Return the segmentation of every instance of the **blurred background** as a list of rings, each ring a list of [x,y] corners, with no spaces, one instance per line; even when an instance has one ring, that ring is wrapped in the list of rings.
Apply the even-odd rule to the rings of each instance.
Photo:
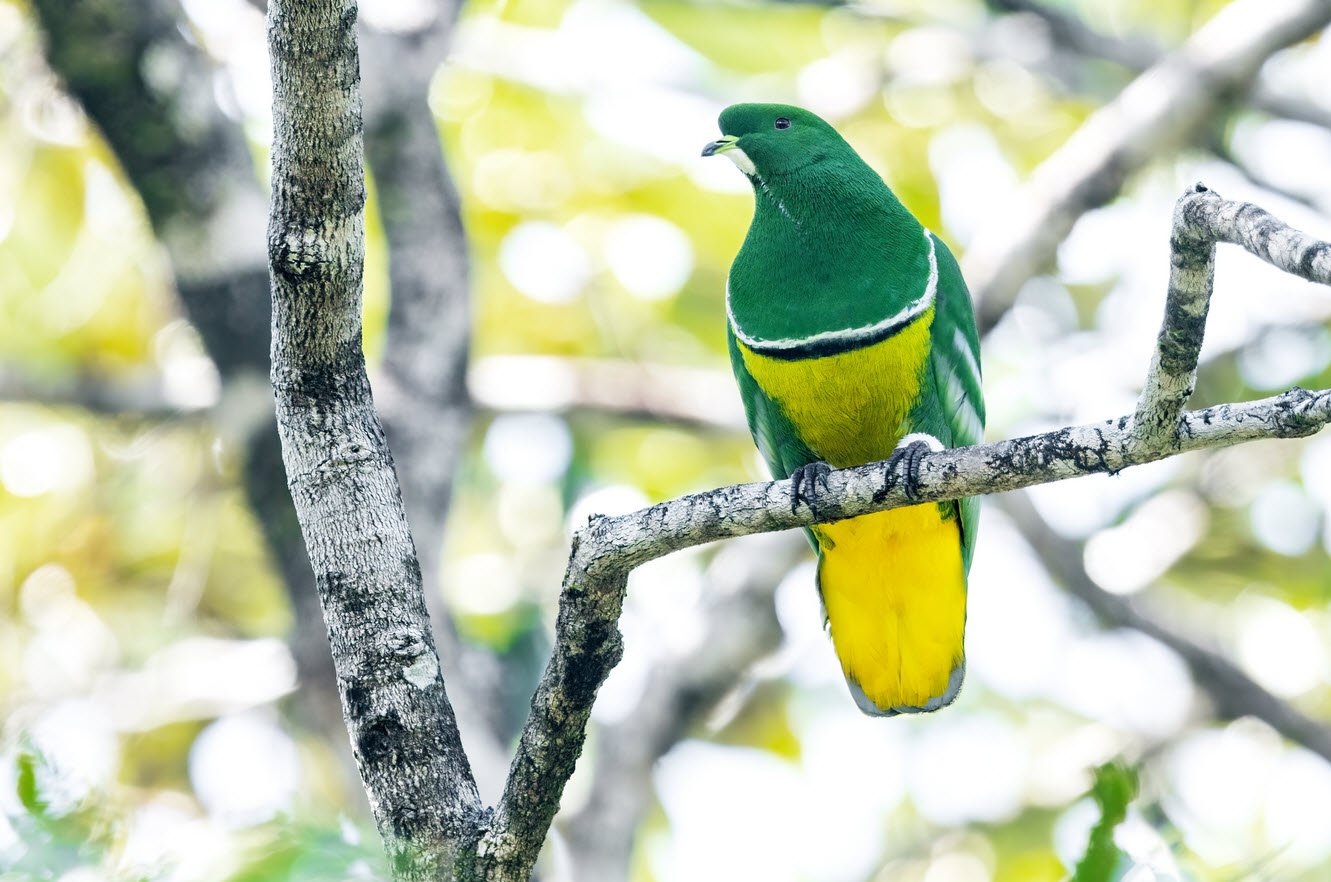
[[[484,796],[493,800],[545,655],[570,532],[592,512],[618,513],[684,493],[767,476],[746,433],[724,350],[723,280],[752,212],[748,183],[728,162],[699,158],[721,108],[737,100],[796,101],[831,119],[920,219],[961,254],[980,313],[990,439],[1130,413],[1163,309],[1172,201],[1196,179],[1331,239],[1331,6],[1321,0],[879,0],[861,5],[667,0],[477,0],[458,9],[435,0],[366,1],[360,14],[370,188],[364,340],[431,596],[448,686]],[[266,385],[268,316],[265,241],[269,94],[262,5],[239,0],[0,0],[0,880],[314,880],[387,878],[340,719],[317,601],[285,488]],[[1071,874],[1102,811],[1087,795],[1096,766],[1115,759],[1135,768],[1141,790],[1117,830],[1117,878],[1145,881],[1331,878],[1331,436],[1203,453],[988,501],[971,579],[967,686],[953,708],[917,719],[870,720],[854,710],[821,623],[807,546],[798,535],[761,536],[674,554],[633,574],[623,622],[627,652],[596,703],[593,732],[542,861],[542,879],[803,882],[1052,882]],[[1195,405],[1331,385],[1331,294],[1223,248]]]

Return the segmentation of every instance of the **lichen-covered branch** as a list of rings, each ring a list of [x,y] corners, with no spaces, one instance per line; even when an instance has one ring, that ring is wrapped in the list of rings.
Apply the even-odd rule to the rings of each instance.
[[[964,272],[977,301],[977,319],[983,332],[996,324],[1023,283],[1046,267],[1077,219],[1088,210],[1104,204],[1119,192],[1128,175],[1156,156],[1192,138],[1211,123],[1216,109],[1249,88],[1265,60],[1278,50],[1313,35],[1331,23],[1331,5],[1322,0],[1237,0],[1219,12],[1178,49],[1139,75],[1116,98],[1096,111],[1059,149],[1041,164],[995,220],[976,237],[965,258]]]
[[[1163,322],[1134,418],[1137,434],[1148,447],[1174,439],[1180,414],[1193,390],[1214,280],[1214,253],[1217,240],[1237,244],[1276,267],[1315,282],[1331,285],[1331,246],[1290,228],[1257,206],[1225,200],[1200,184],[1176,203],[1171,236],[1171,272]]]
[[[1179,415],[1193,390],[1214,281],[1215,241],[1187,221],[1184,210],[1186,197],[1176,204],[1171,237],[1171,267],[1164,315],[1147,375],[1134,417],[1135,429],[1144,444],[1155,444],[1171,441],[1176,433]]]
[[[1191,450],[1226,446],[1260,438],[1294,438],[1314,434],[1331,420],[1331,390],[1311,391],[1296,388],[1276,397],[1240,404],[1226,404],[1182,414],[1168,431],[1142,430],[1143,422],[1131,416],[983,445],[930,453],[919,464],[918,495],[907,496],[904,477],[889,461],[831,472],[813,511],[805,503],[794,504],[790,480],[726,487],[665,502],[625,516],[594,518],[575,535],[561,599],[554,652],[536,693],[501,802],[481,842],[481,857],[494,880],[524,880],[537,854],[582,746],[592,700],[623,651],[618,624],[628,573],[638,565],[676,550],[724,538],[840,520],[913,503],[989,494],[1095,473],[1110,473]],[[1305,237],[1251,206],[1229,203],[1200,187],[1180,199],[1180,215],[1205,230],[1208,240],[1237,241],[1262,259],[1322,282],[1328,245]],[[1171,297],[1167,309],[1176,309],[1179,298]],[[1144,399],[1162,398],[1147,389]],[[1166,318],[1166,332],[1176,324]]]
[[[617,723],[600,726],[596,732],[590,787],[585,803],[559,826],[569,842],[573,878],[613,882],[627,879],[637,830],[652,801],[652,772],[658,760],[735,688],[747,669],[779,648],[783,633],[775,609],[775,588],[800,558],[808,554],[808,544],[796,533],[751,538],[748,545],[727,547],[721,554],[743,556],[743,565],[725,567],[740,572],[728,579],[710,578],[696,614],[701,624],[697,638],[686,648],[655,658],[634,705]]]
[[[845,519],[910,504],[994,493],[1090,474],[1110,473],[1188,451],[1226,446],[1262,438],[1295,438],[1317,433],[1331,418],[1331,390],[1311,391],[1295,389],[1275,397],[1243,404],[1223,405],[1183,414],[1179,442],[1151,448],[1139,443],[1131,429],[1131,416],[1004,441],[928,454],[920,463],[918,496],[907,498],[902,475],[885,461],[831,472],[816,515],[805,505],[793,506],[790,480],[732,486],[671,500],[625,516],[594,518],[576,534],[562,594],[553,655],[537,691],[503,797],[481,846],[483,859],[499,868],[490,879],[517,880],[534,859],[581,748],[592,699],[623,651],[617,626],[628,572],[647,561],[681,549],[721,539]]]
[[[267,14],[274,89],[273,193],[268,238],[273,298],[272,377],[288,481],[314,569],[354,754],[397,879],[445,879],[462,864],[481,822],[481,804],[444,687],[424,600],[420,573],[388,447],[372,401],[362,353],[360,304],[363,266],[363,148],[354,1],[350,0],[273,0]]]

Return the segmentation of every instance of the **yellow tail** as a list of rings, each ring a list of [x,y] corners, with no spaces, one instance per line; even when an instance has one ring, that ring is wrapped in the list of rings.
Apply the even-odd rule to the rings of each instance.
[[[861,709],[876,716],[937,710],[955,700],[965,669],[963,644],[966,594],[959,523],[955,516],[944,518],[937,504],[927,503],[814,527],[820,547],[819,584],[835,649],[851,691]]]

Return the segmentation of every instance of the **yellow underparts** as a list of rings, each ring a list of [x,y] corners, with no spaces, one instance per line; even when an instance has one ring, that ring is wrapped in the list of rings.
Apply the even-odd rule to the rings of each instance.
[[[936,504],[923,504],[820,526],[814,530],[823,551],[819,567],[819,579],[833,642],[843,671],[880,710],[921,707],[946,693],[953,668],[962,662],[966,592],[957,519],[942,520]]]
[[[880,710],[921,707],[945,694],[953,670],[962,661],[966,591],[959,522],[932,502],[813,528],[820,547],[819,582],[833,640],[843,671]],[[740,344],[745,365],[760,387],[779,404],[807,447],[836,468],[885,459],[909,430],[908,415],[917,396],[928,348],[932,309],[898,333],[872,346],[821,358],[789,361],[759,355]]]

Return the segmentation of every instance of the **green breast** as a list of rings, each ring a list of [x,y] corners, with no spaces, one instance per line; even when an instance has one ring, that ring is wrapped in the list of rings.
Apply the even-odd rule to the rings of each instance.
[[[804,341],[815,341],[800,357],[875,342],[894,333],[923,309],[936,267],[933,241],[876,174],[851,153],[848,161],[819,163],[791,179],[781,178],[758,182],[755,193],[755,213],[746,238],[728,276],[727,309],[736,336],[753,350],[773,355]],[[847,331],[858,339],[847,341]],[[828,343],[819,350],[818,339]]]

